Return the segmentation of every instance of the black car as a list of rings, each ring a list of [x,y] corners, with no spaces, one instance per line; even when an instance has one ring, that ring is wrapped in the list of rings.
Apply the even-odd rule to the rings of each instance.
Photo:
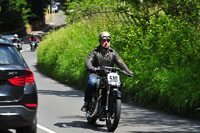
[[[36,133],[37,127],[37,116],[36,118],[37,112],[38,101],[37,94],[37,90],[35,82],[33,73],[25,62],[22,56],[18,51],[15,46],[14,46],[7,41],[0,39],[0,129],[16,129],[16,133]]]

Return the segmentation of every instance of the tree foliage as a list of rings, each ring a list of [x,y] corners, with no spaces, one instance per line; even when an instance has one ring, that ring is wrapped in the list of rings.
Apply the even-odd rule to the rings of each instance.
[[[78,18],[81,16],[85,15],[86,14],[95,12],[100,11],[102,11],[102,9],[108,8],[112,9],[113,7],[117,6],[119,0],[66,0],[65,5],[65,9],[64,7],[65,13],[69,16],[67,17],[68,21],[77,19]]]
[[[44,15],[44,11],[46,7],[46,6],[49,2],[49,0],[10,0],[1,0],[0,3],[0,26],[1,32],[13,30],[15,30],[25,26],[26,24],[30,24],[36,20],[40,20],[43,19]]]
[[[200,57],[199,53],[200,47],[199,20],[199,5],[197,1],[189,0],[190,1],[183,0],[167,1],[169,0],[161,1],[145,1],[141,4],[140,1],[128,1],[130,5],[125,8],[121,8],[120,10],[126,12],[130,12],[133,19],[135,20],[133,25],[124,27],[119,34],[123,39],[115,42],[117,50],[120,50],[124,58],[132,64],[135,72],[135,80],[129,81],[130,80],[125,81],[125,87],[130,88],[130,81],[135,91],[124,90],[125,94],[135,101],[144,105],[148,105],[168,110],[169,111],[185,115],[186,114],[200,117],[199,107],[200,108],[200,95],[199,87],[200,83],[198,79],[200,79],[199,72],[200,74],[200,62],[199,64]],[[119,45],[123,43],[125,45]]]

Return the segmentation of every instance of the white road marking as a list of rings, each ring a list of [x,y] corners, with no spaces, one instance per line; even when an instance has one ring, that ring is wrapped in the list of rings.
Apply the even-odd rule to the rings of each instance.
[[[57,133],[49,129],[38,124],[37,123],[37,127],[47,132],[48,133]]]

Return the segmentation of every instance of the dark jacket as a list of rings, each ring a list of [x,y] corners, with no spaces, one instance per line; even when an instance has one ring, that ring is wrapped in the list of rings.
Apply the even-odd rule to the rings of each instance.
[[[29,36],[29,41],[34,41],[38,42],[40,40],[35,36],[31,36],[30,38]]]
[[[21,43],[19,39],[14,39],[13,38],[12,43]]]
[[[104,53],[102,52],[100,47],[102,46],[97,46],[99,47],[94,48],[91,52],[87,57],[85,62],[86,68],[87,70],[91,71],[96,67],[100,66],[104,66],[113,67],[115,63],[116,64],[122,69],[128,72],[129,70],[125,63],[124,62],[114,49],[110,47],[109,48],[106,53]]]

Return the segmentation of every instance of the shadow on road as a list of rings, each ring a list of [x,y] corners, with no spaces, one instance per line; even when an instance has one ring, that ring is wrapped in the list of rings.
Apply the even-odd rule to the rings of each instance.
[[[85,116],[77,115],[73,115],[69,116],[69,115],[67,116],[59,117],[65,120],[69,120],[70,118],[70,120],[75,118],[79,119],[76,121],[60,122],[53,124],[56,126],[60,128],[78,128],[91,130],[101,132],[107,132],[105,123],[102,123],[104,124],[98,122],[98,120],[96,124],[89,124],[87,121]]]
[[[197,121],[180,118],[176,116],[173,116],[158,112],[149,110],[142,108],[125,104],[123,104],[122,108],[122,112],[120,122],[116,131],[118,133],[118,132],[131,133],[200,133],[200,121]],[[103,132],[107,132],[107,129],[104,121],[103,124],[97,122],[97,124],[88,124],[84,116],[67,116],[61,118],[65,119],[69,119],[76,118],[80,119],[80,120],[68,122],[61,122],[54,124],[56,126],[60,128],[81,128],[96,131]]]
[[[54,95],[62,97],[83,97],[83,93],[79,91],[74,90],[68,91],[70,90],[64,91],[50,90],[38,90],[38,93],[44,95]]]
[[[165,133],[195,133],[200,132],[200,121],[190,120],[182,118],[175,116],[169,115],[159,112],[153,111],[146,109],[134,106],[126,105],[126,104],[122,106],[122,113],[120,122],[119,127],[130,127],[131,131],[131,133],[156,133],[160,132]]]
[[[123,104],[121,118],[117,129],[116,132],[119,133],[123,132],[124,133],[200,133],[200,121],[198,121],[187,119],[181,118],[176,116],[168,115],[164,113],[158,112],[143,108],[134,106],[134,105]],[[54,124],[56,126],[60,128],[81,128],[96,131],[103,132],[107,132],[107,129],[105,125],[105,122],[101,122],[97,121],[97,124],[88,124],[85,117],[76,115],[77,116],[65,116],[60,118],[64,119],[69,120],[76,118],[80,120],[68,122],[61,122]]]
[[[95,124],[88,124],[87,122],[81,121],[71,121],[73,122],[64,123],[66,122],[57,123],[53,125],[60,127],[61,128],[72,128],[70,127],[77,128],[81,128],[88,129],[96,131],[106,132],[108,130],[102,128],[106,126],[105,125]]]

